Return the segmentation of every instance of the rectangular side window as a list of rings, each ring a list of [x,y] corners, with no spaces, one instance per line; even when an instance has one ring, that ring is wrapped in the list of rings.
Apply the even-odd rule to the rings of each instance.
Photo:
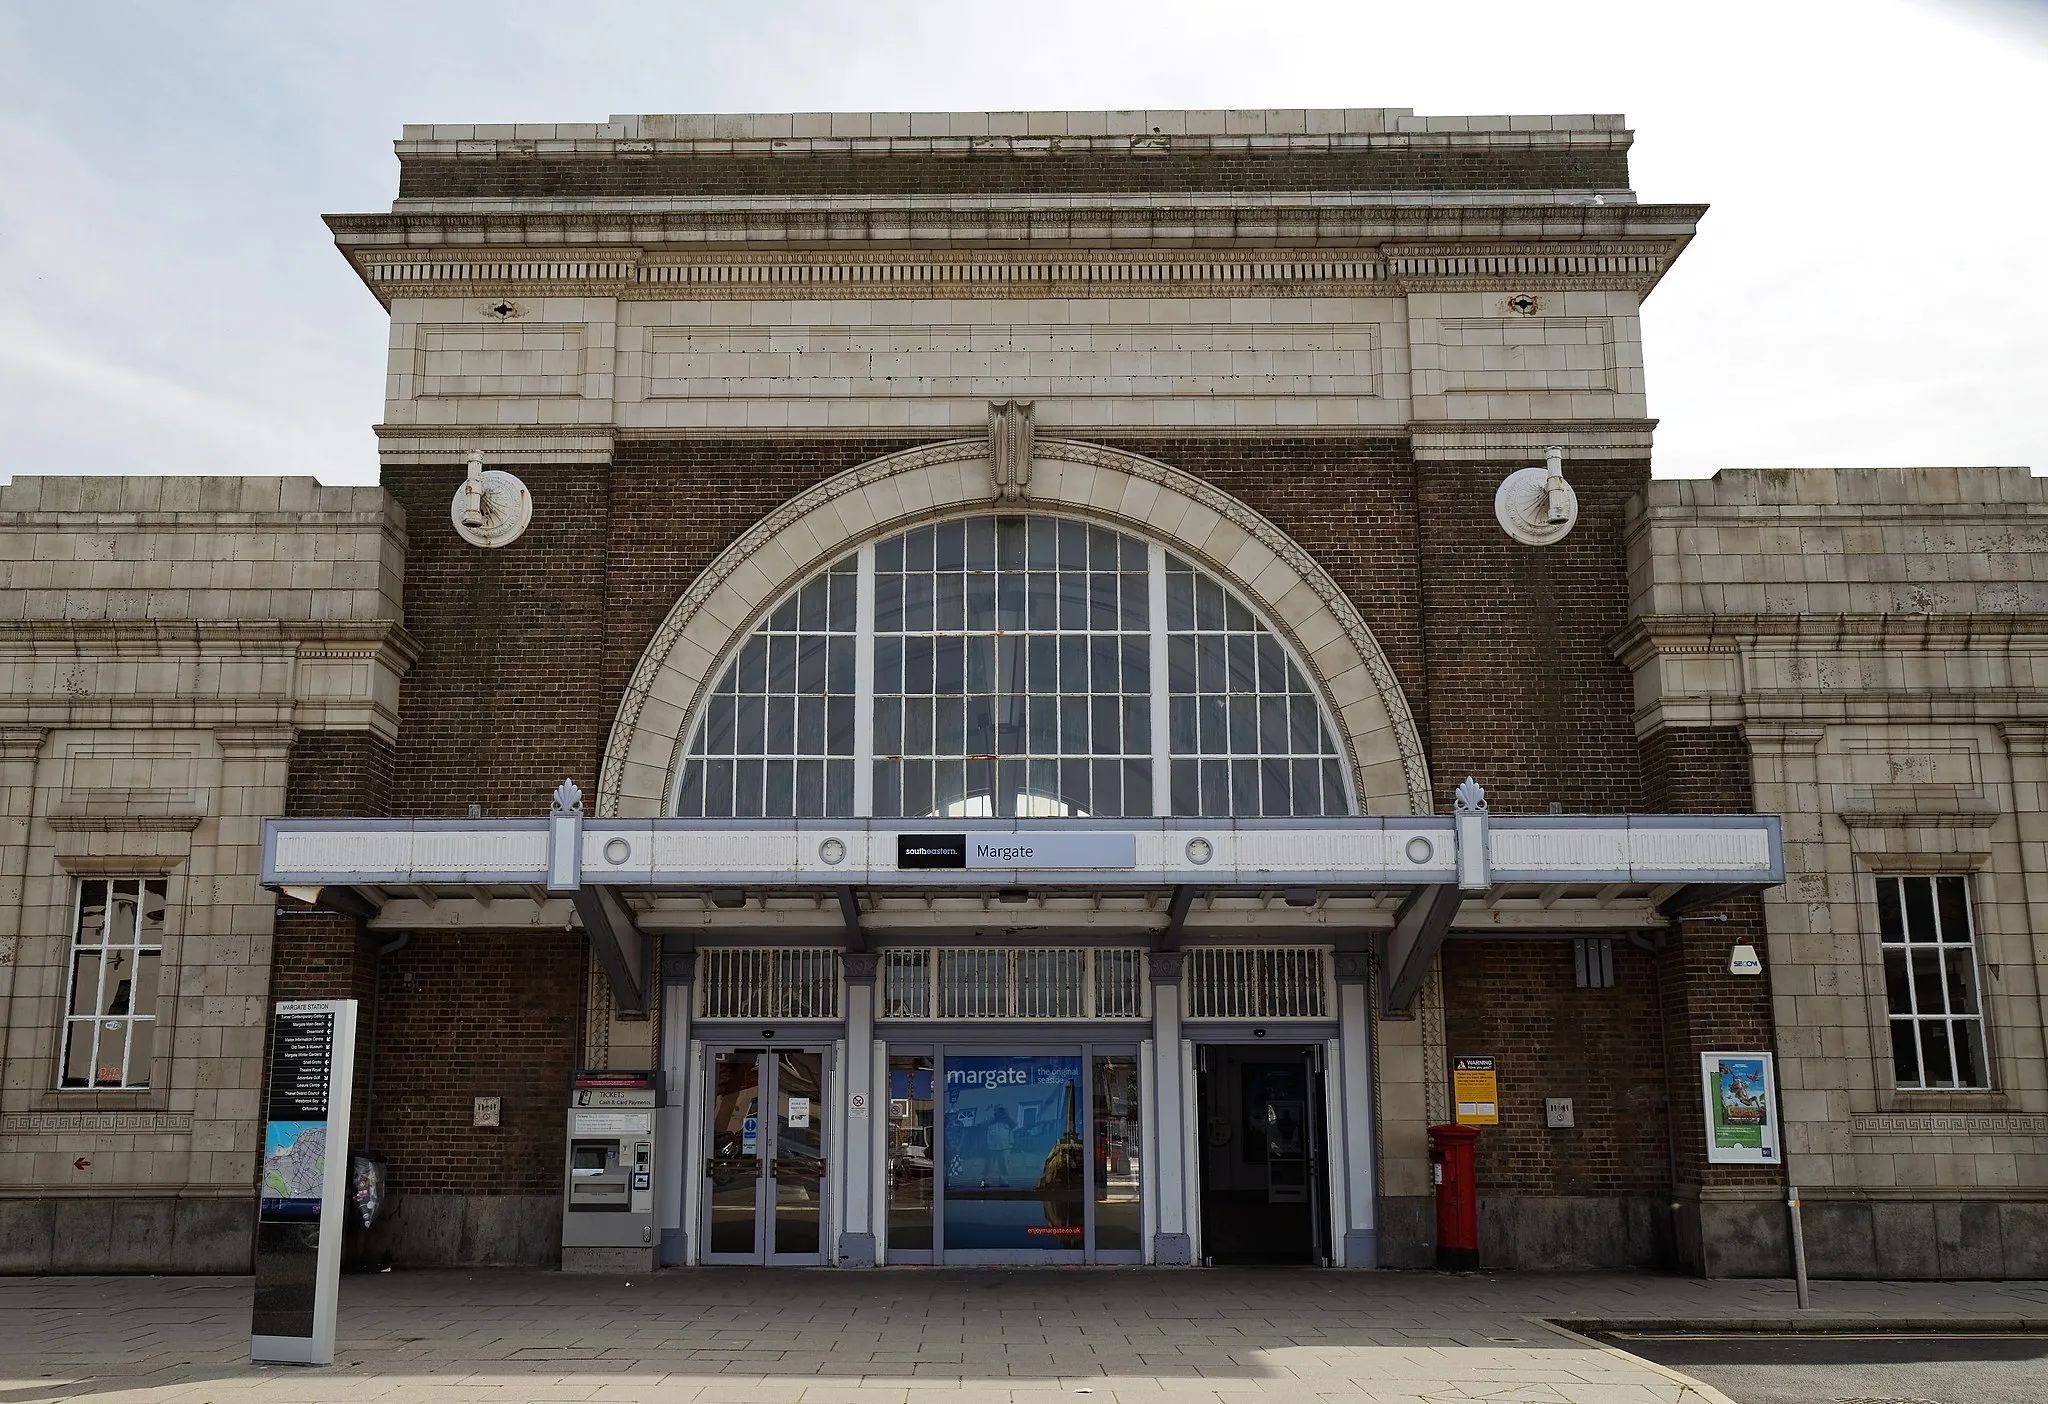
[[[88,879],[79,881],[74,917],[60,1085],[65,1088],[131,1089],[149,1086],[168,885],[161,879]]]
[[[1968,880],[1962,875],[1928,877],[1879,877],[1876,882],[1895,1085],[1902,1090],[1980,1090],[1990,1086]]]

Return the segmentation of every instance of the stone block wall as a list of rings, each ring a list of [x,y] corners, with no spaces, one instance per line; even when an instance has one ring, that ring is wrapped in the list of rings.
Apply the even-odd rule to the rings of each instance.
[[[0,490],[0,779],[7,801],[0,841],[0,1271],[243,1271],[248,1264],[273,951],[273,896],[257,886],[261,820],[286,811],[294,756],[331,732],[390,739],[410,645],[398,623],[405,540],[403,513],[378,489],[324,488],[305,479],[19,479]],[[78,884],[103,877],[164,881],[168,897],[150,1053],[128,1069],[128,1087],[63,1087],[60,1074]]]
[[[1651,484],[1630,521],[1631,621],[1617,645],[1636,671],[1637,721],[1649,756],[1721,753],[1694,772],[1731,788],[1741,768],[1757,810],[1783,815],[1788,878],[1760,902],[1770,1009],[1742,1016],[1778,1053],[1789,1179],[1801,1189],[1813,1270],[1835,1275],[1944,1277],[2020,1273],[2041,1262],[2048,1191],[2048,1053],[2042,1031],[2044,848],[2042,737],[2048,735],[2048,661],[2041,628],[2048,493],[2021,469],[1725,472],[1711,480]],[[1876,903],[1880,876],[1960,875],[1969,885],[1991,1069],[1987,1088],[1902,1088],[1895,1080]],[[1704,981],[1731,938],[1756,926],[1734,909],[1729,927],[1683,926],[1686,941],[1710,943],[1698,964]],[[1783,1233],[1783,1209],[1756,1199],[1748,1207],[1756,1244]]]

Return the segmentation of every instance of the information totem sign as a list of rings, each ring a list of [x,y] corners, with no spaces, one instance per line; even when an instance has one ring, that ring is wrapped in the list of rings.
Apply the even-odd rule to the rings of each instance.
[[[252,1361],[327,1365],[334,1360],[339,1280],[346,1210],[345,1196],[356,1011],[355,1000],[282,1001],[275,1006],[271,1034],[269,1088],[263,1131],[252,1321]]]
[[[1762,1052],[1702,1052],[1701,1069],[1709,1163],[1781,1164],[1782,1142],[1776,1095],[1773,1054]]]

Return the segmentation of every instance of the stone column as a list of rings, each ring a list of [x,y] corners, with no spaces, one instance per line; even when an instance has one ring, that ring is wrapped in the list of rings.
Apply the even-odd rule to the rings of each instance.
[[[866,952],[847,952],[842,958],[846,992],[846,1057],[840,1073],[842,1105],[846,1107],[844,1143],[837,1153],[839,1183],[842,1187],[844,1207],[838,1257],[842,1267],[873,1267],[876,1263],[876,1242],[872,1214],[875,1111],[874,1057],[875,990],[879,956]],[[867,1115],[852,1115],[853,1098],[859,1097]]]
[[[1155,1071],[1153,1108],[1156,1206],[1153,1262],[1163,1266],[1180,1266],[1192,1263],[1191,1198],[1189,1187],[1196,1182],[1199,1167],[1186,1163],[1181,1016],[1181,988],[1185,957],[1182,952],[1155,952],[1149,957]]]
[[[2034,967],[2034,990],[2040,1029],[2048,1031],[2048,724],[2008,722],[2001,724],[2010,763],[2012,804],[2022,871],[2023,910],[2027,921]]]
[[[10,1006],[19,961],[24,911],[27,898],[27,867],[31,817],[34,812],[36,766],[47,733],[43,728],[0,728],[0,1034],[27,1027],[27,1022],[14,1020]],[[5,1075],[9,1040],[0,1037],[0,1090],[14,1086]],[[0,1175],[0,1182],[12,1178]]]
[[[658,1145],[655,1183],[661,1241],[659,1259],[662,1266],[687,1264],[689,1226],[682,1222],[685,1180],[689,1121],[701,1110],[689,1102],[688,1091],[693,1071],[689,1062],[691,1012],[697,960],[695,951],[663,951],[661,959],[661,1023],[660,1066],[665,1102]]]
[[[1341,1135],[1344,1153],[1344,1220],[1341,1241],[1334,1247],[1337,1266],[1368,1269],[1378,1265],[1376,1130],[1374,1122],[1374,1064],[1372,1044],[1372,960],[1366,953],[1339,953],[1336,958],[1339,1065],[1325,1074],[1337,1079],[1342,1124],[1328,1129],[1331,1136]]]

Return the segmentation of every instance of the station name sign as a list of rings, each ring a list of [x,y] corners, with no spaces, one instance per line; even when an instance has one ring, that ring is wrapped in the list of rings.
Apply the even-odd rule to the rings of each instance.
[[[973,833],[897,834],[897,867],[901,870],[1052,870],[1131,869],[1136,867],[1136,841],[1135,834],[1110,832]]]

